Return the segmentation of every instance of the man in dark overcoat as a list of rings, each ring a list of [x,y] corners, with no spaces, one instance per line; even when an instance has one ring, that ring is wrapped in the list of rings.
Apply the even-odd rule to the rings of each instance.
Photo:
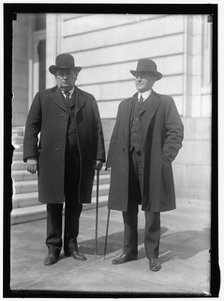
[[[111,209],[122,211],[124,224],[124,240],[123,253],[112,261],[113,264],[119,264],[137,259],[138,245],[138,233],[137,229],[138,221],[138,205],[141,204],[141,208],[145,213],[145,235],[144,242],[146,254],[149,261],[149,268],[153,271],[158,271],[162,267],[158,258],[159,253],[160,231],[160,212],[172,210],[176,208],[172,167],[172,163],[182,145],[183,135],[183,125],[172,97],[156,93],[152,88],[155,82],[163,77],[159,71],[158,73],[156,64],[150,59],[139,59],[136,71],[132,70],[130,71],[135,78],[135,82],[138,92],[131,97],[121,102],[119,106],[116,120],[111,139],[108,154],[107,163],[107,167],[111,172],[111,179],[108,208]]]
[[[34,99],[28,115],[25,129],[24,144],[24,161],[27,162],[27,170],[32,173],[38,172],[38,179],[39,201],[47,204],[47,231],[46,244],[48,248],[48,254],[44,262],[45,265],[50,265],[57,262],[62,246],[62,219],[63,203],[65,204],[64,247],[64,252],[66,256],[73,256],[73,258],[81,260],[86,260],[86,256],[79,251],[77,240],[79,232],[79,221],[82,208],[82,204],[91,202],[92,189],[95,169],[100,170],[105,159],[105,152],[102,126],[97,104],[95,98],[90,94],[78,88],[75,84],[79,72],[82,68],[75,66],[74,57],[69,54],[61,54],[56,57],[56,61],[55,65],[50,66],[49,70],[55,77],[57,85],[50,89],[46,89],[38,92]]]

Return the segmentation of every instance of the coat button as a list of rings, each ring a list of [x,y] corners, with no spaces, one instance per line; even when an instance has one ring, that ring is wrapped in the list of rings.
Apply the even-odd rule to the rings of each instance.
[[[59,147],[56,147],[56,151],[60,150],[59,149]]]
[[[63,117],[65,115],[62,113],[59,115]]]

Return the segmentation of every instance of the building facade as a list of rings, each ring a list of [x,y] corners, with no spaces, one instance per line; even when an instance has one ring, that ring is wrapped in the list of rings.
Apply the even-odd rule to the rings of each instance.
[[[187,15],[115,14],[23,14],[17,14],[17,18],[13,23],[13,54],[12,87],[13,91],[12,118],[12,127],[24,127],[28,111],[36,92],[40,89],[49,88],[55,85],[54,77],[48,72],[48,67],[55,63],[55,57],[61,53],[69,53],[74,56],[76,65],[83,68],[78,77],[77,86],[93,94],[97,100],[103,125],[106,147],[108,146],[118,107],[120,101],[136,92],[133,77],[130,73],[130,69],[136,69],[138,58],[151,58],[156,62],[158,70],[163,74],[163,78],[155,84],[154,89],[158,93],[171,95],[174,99],[185,128],[185,134],[183,146],[173,164],[177,197],[210,198],[211,184],[211,116],[212,98],[211,94],[212,42],[212,25],[207,15]]]

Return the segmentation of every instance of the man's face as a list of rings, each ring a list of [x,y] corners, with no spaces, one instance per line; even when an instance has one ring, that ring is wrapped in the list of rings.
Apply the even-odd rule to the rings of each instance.
[[[77,79],[77,75],[78,75],[74,70],[70,69],[65,69],[67,70],[57,70],[55,76],[57,84],[59,88],[65,91],[68,91],[72,89]]]
[[[135,78],[135,82],[137,90],[142,93],[151,89],[153,86],[156,80],[156,79],[152,74],[148,73],[142,73],[144,72],[137,74]]]

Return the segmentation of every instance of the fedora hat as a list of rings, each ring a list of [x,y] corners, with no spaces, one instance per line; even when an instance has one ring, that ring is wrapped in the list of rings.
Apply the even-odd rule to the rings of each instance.
[[[55,65],[51,65],[49,68],[50,73],[54,74],[55,76],[56,71],[60,69],[72,69],[78,73],[82,69],[81,67],[77,67],[75,66],[75,62],[73,56],[69,54],[64,53],[57,56],[55,60]]]
[[[156,80],[160,80],[162,78],[162,74],[161,73],[157,71],[157,67],[154,61],[150,59],[139,59],[138,62],[136,71],[134,70],[130,70],[131,74],[134,76],[138,75],[140,73],[149,73],[154,75],[156,79]]]

